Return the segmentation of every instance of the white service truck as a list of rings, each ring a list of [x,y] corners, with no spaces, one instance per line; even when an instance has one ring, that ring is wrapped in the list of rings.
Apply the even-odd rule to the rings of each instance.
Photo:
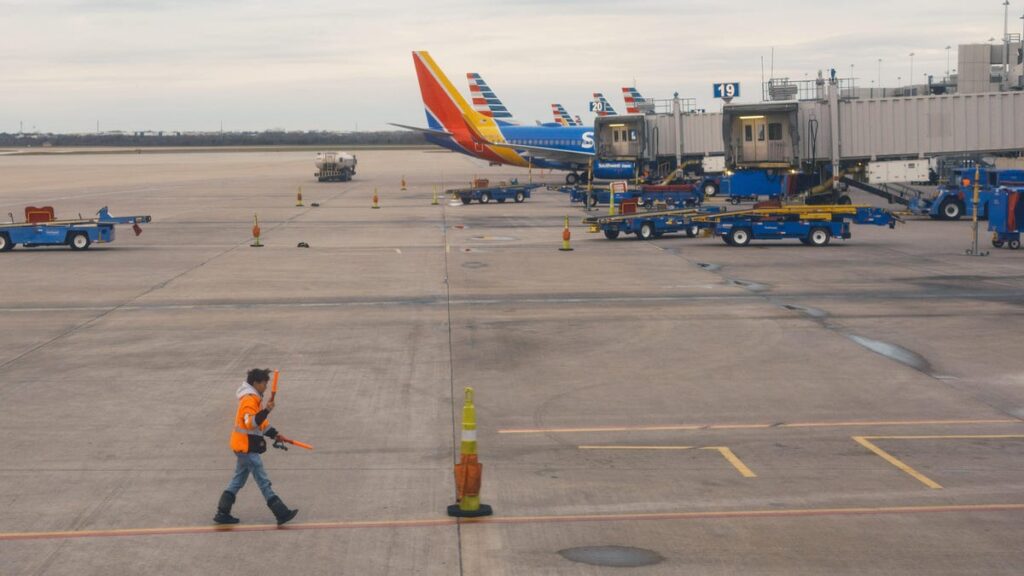
[[[315,164],[317,171],[314,175],[320,182],[331,181],[347,181],[351,180],[356,171],[357,160],[355,156],[345,152],[337,151],[317,152]]]

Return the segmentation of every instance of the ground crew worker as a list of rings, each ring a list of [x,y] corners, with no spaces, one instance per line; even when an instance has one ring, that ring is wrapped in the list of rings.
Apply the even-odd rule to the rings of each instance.
[[[270,369],[253,369],[248,372],[246,380],[235,392],[239,402],[234,422],[234,429],[231,435],[230,445],[237,458],[234,476],[220,498],[214,520],[217,524],[236,524],[240,520],[230,514],[237,493],[245,484],[251,473],[278,523],[282,525],[295,517],[299,510],[290,510],[271,488],[271,482],[264,468],[260,454],[266,451],[266,437],[273,439],[277,437],[277,431],[269,425],[269,415],[274,407],[274,400],[269,400],[264,408],[260,408],[263,395],[270,381]]]

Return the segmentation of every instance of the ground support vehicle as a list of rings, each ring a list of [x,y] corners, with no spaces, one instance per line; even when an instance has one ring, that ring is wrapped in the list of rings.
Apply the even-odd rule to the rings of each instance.
[[[142,234],[140,224],[151,222],[151,216],[112,217],[106,206],[99,211],[96,218],[81,218],[70,220],[55,220],[52,207],[28,207],[26,211],[26,221],[22,223],[14,223],[11,215],[12,224],[0,224],[0,252],[8,251],[19,244],[27,248],[42,246],[68,246],[74,250],[86,250],[94,243],[109,243],[115,240],[115,224],[131,224],[136,235]]]
[[[589,191],[587,187],[569,186],[558,187],[558,191],[569,194],[570,202],[575,203],[587,203],[589,198],[589,206],[595,206],[602,204],[606,205],[610,203],[611,193],[607,187],[596,187]],[[615,195],[616,206],[624,201],[634,199],[640,196],[640,191],[632,189]]]
[[[744,201],[755,201],[761,198],[776,199],[789,193],[795,184],[791,174],[777,169],[751,169],[725,173],[727,174],[719,180],[717,194],[727,199],[733,204],[738,204]]]
[[[858,224],[887,225],[894,228],[900,217],[884,209],[866,206],[844,205],[794,205],[771,208],[759,208],[694,216],[691,221],[700,225],[713,225],[713,235],[721,237],[725,243],[734,246],[746,246],[753,240],[767,240],[795,238],[807,245],[822,246],[829,244],[832,238],[850,239],[850,223]]]
[[[357,160],[354,155],[343,152],[318,152],[315,163],[318,171],[313,174],[319,182],[334,181],[350,181],[356,172]]]
[[[887,184],[873,185],[858,181],[848,177],[843,177],[842,182],[874,195],[884,198],[890,202],[906,206],[910,212],[942,220],[958,220],[964,217],[973,217],[974,209],[973,200],[976,172],[978,184],[978,219],[988,218],[994,195],[1000,186],[1015,187],[1024,186],[1024,170],[1015,169],[965,168],[953,172],[952,181],[938,188],[937,193],[930,197],[915,188],[898,184]]]
[[[615,197],[616,205],[628,200],[637,200],[638,205],[651,208],[658,204],[675,207],[687,206],[692,207],[700,205],[703,201],[704,196],[700,188],[692,184],[673,184],[667,185],[660,184],[656,185],[642,185],[630,187],[623,193],[617,193]],[[594,188],[590,191],[585,187],[564,186],[559,188],[561,192],[569,194],[571,203],[587,203],[589,198],[589,206],[606,205],[610,203],[611,193],[607,187]]]
[[[1000,188],[993,195],[990,206],[988,229],[993,232],[992,245],[997,248],[1006,247],[1015,250],[1020,248],[1021,234],[1024,230],[1024,187],[1017,188]]]
[[[584,218],[583,223],[590,225],[590,232],[603,232],[606,238],[612,240],[616,239],[622,234],[635,234],[639,239],[648,240],[660,237],[665,234],[682,233],[691,238],[696,236],[709,225],[705,223],[698,223],[693,220],[696,216],[718,213],[720,208],[714,207],[701,210],[694,208],[679,208],[666,210],[637,212],[635,200],[624,202],[619,214]]]
[[[519,204],[531,196],[532,190],[541,186],[541,184],[529,184],[521,185],[516,184],[512,185],[505,185],[456,189],[447,190],[446,193],[453,198],[459,199],[464,204],[469,204],[474,200],[485,205],[492,200],[503,203],[510,199]]]

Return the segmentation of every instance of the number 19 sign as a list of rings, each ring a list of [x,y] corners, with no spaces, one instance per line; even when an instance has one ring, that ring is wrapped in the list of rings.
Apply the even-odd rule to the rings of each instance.
[[[740,85],[737,81],[732,83],[717,83],[713,84],[714,93],[714,97],[728,100],[740,96]]]

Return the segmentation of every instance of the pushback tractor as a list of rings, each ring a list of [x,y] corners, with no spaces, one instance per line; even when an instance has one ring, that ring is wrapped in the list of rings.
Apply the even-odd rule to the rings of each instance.
[[[0,252],[8,251],[19,245],[28,248],[44,246],[67,246],[76,251],[85,250],[95,243],[109,243],[115,240],[115,226],[119,224],[131,225],[136,236],[142,233],[141,224],[151,222],[151,216],[137,216],[115,217],[111,216],[107,207],[100,209],[95,218],[81,218],[66,220],[56,220],[53,207],[29,207],[25,209],[25,222],[15,224],[13,214],[10,215],[10,223],[0,225]]]

